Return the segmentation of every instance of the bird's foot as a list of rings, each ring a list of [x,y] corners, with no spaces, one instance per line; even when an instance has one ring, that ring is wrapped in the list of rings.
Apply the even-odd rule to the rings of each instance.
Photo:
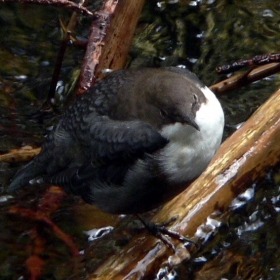
[[[190,243],[194,244],[195,246],[199,248],[198,244],[192,240],[185,237],[178,232],[168,229],[165,227],[173,223],[177,218],[178,217],[174,216],[167,221],[165,222],[159,223],[155,223],[148,221],[144,220],[141,216],[137,215],[138,218],[149,232],[157,238],[161,240],[166,246],[170,248],[175,252],[176,250],[175,246],[169,238],[177,240],[184,244],[184,246],[185,246]]]

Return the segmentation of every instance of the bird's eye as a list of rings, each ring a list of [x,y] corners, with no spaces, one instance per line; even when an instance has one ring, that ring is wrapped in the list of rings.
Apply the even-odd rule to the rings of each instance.
[[[192,108],[191,108],[194,115],[196,115],[196,113],[200,106],[200,102],[198,96],[195,94],[193,94],[193,96],[194,100],[192,104]]]
[[[197,104],[199,102],[198,97],[195,93],[193,96],[194,100],[194,104]]]

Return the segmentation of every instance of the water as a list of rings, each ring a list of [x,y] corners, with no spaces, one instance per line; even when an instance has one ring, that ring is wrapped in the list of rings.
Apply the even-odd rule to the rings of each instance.
[[[209,86],[226,77],[217,75],[215,69],[218,65],[262,53],[277,52],[280,38],[279,29],[279,3],[275,1],[213,1],[192,1],[183,0],[179,1],[146,1],[136,32],[129,57],[129,66],[162,66],[179,65],[190,68]],[[91,207],[72,197],[59,197],[60,203],[58,209],[51,214],[51,220],[70,236],[63,239],[46,221],[35,221],[28,212],[24,214],[23,208],[38,211],[44,209],[42,205],[54,205],[51,197],[45,198],[45,190],[39,190],[35,187],[20,191],[17,197],[13,198],[5,192],[8,183],[13,174],[22,163],[8,163],[0,162],[0,247],[0,279],[28,279],[27,260],[34,261],[30,256],[39,256],[40,261],[36,261],[42,279],[85,279],[102,261],[127,243],[131,236],[137,232],[138,224],[133,218],[107,215]],[[74,97],[73,85],[85,51],[73,45],[69,45],[60,78],[60,87],[57,94],[55,110],[38,112],[47,97],[51,77],[62,33],[58,20],[59,16],[65,23],[72,13],[62,8],[43,7],[36,5],[25,5],[1,3],[0,16],[0,102],[0,152],[5,153],[11,149],[27,145],[40,147],[46,134],[64,108]],[[208,226],[213,230],[207,236],[207,242],[193,259],[182,265],[168,276],[180,279],[269,279],[280,279],[278,242],[279,230],[279,205],[280,171],[276,166],[260,181],[249,187],[250,192],[244,194],[234,201],[230,212],[222,216],[209,217]],[[264,100],[279,87],[279,74],[270,77],[229,93],[220,96],[226,115],[226,128],[225,137],[231,133],[238,124],[246,120]],[[85,231],[113,226],[113,231],[89,243]],[[79,24],[75,31],[77,36],[86,39],[89,21],[82,16]],[[14,206],[20,207],[22,215],[11,213]]]

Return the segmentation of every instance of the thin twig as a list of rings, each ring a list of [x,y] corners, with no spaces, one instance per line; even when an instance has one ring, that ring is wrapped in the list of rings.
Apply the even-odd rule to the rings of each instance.
[[[7,2],[24,3],[33,4],[50,5],[55,6],[68,8],[73,10],[79,13],[85,14],[90,16],[94,16],[94,13],[93,13],[86,8],[79,4],[77,4],[71,1],[63,0],[0,0],[0,2]]]
[[[216,70],[219,74],[225,74],[233,72],[243,68],[247,66],[260,65],[262,65],[274,62],[279,62],[280,60],[280,54],[278,53],[270,53],[268,54],[264,54],[258,55],[251,57],[243,58],[232,63],[223,65],[217,67]]]
[[[211,90],[217,94],[219,94],[230,91],[231,90],[239,88],[242,86],[249,84],[262,79],[276,73],[280,71],[280,63],[272,63],[270,64],[264,65],[253,69],[251,71],[235,75],[227,79],[210,86]]]

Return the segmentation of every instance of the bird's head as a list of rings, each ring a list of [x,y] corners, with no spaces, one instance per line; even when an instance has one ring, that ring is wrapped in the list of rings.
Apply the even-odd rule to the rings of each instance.
[[[198,130],[200,129],[198,125],[195,120],[197,111],[200,109],[202,103],[205,103],[205,97],[203,93],[198,86],[194,83],[190,83],[189,80],[184,77],[171,72],[166,76],[164,80],[155,80],[153,90],[149,89],[149,92],[147,102],[151,104],[156,108],[161,119],[163,125],[167,124],[178,123],[187,124],[193,127]]]

